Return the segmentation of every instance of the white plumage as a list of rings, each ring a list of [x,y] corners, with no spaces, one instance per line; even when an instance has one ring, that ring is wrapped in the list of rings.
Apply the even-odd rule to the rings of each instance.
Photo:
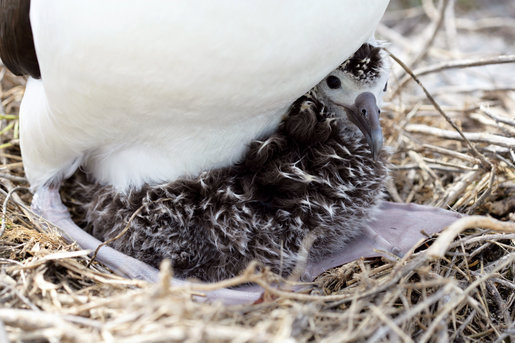
[[[42,79],[29,78],[21,109],[21,143],[26,173],[34,191],[47,184],[58,184],[81,164],[101,183],[112,185],[121,192],[146,183],[154,184],[171,181],[181,176],[196,175],[203,170],[229,165],[238,159],[249,141],[276,128],[287,106],[322,79],[370,38],[389,0],[360,1],[342,0],[303,1],[293,0],[272,1],[200,0],[179,1],[107,0],[31,0],[30,18]]]

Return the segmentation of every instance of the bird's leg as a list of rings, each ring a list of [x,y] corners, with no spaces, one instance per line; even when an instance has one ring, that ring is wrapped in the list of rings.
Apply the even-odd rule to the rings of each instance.
[[[60,229],[64,235],[66,240],[70,242],[76,242],[83,249],[94,251],[102,242],[90,235],[79,227],[73,222],[67,209],[62,203],[58,189],[51,186],[49,187],[42,187],[36,191],[33,198],[32,205],[33,211]],[[125,255],[108,246],[104,246],[99,251],[97,255],[97,259],[116,272],[129,277],[134,278],[141,279],[153,282],[158,280],[158,270],[140,261]]]
[[[34,195],[32,203],[32,207],[33,211],[58,228],[64,235],[66,240],[70,242],[75,242],[83,249],[95,251],[102,242],[90,235],[79,227],[73,222],[67,209],[62,203],[58,189],[53,187],[41,187]],[[117,273],[133,279],[139,279],[151,282],[157,282],[159,270],[145,263],[124,254],[108,246],[104,246],[99,249],[96,259]],[[259,299],[262,293],[262,289],[258,287],[244,287],[239,290],[222,289],[206,292],[204,297],[197,297],[198,300],[221,301],[226,304],[232,304],[251,303]],[[191,282],[173,278],[171,282],[175,285],[187,287],[194,286]]]
[[[320,260],[309,262],[303,277],[306,281],[311,280],[326,270],[339,266],[362,257],[373,257],[387,254],[404,255],[418,242],[429,235],[439,232],[462,216],[458,213],[422,205],[382,202],[374,220],[364,229],[363,234],[344,246],[340,251],[336,251]]]

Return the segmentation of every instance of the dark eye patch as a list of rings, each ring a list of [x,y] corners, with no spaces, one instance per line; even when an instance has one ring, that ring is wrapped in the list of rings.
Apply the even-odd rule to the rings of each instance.
[[[387,81],[384,87],[383,92],[386,92],[387,91],[388,83]]]
[[[326,82],[329,88],[334,89],[340,88],[341,86],[341,82],[339,78],[331,75],[326,80]]]

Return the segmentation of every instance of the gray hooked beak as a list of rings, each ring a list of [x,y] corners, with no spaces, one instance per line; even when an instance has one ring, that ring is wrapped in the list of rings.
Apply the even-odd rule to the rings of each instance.
[[[380,151],[381,151],[383,144],[383,138],[382,131],[379,120],[380,110],[377,105],[375,96],[369,92],[364,92],[356,97],[353,107],[344,106],[349,118],[361,131],[367,140],[369,146],[374,160],[377,160]]]

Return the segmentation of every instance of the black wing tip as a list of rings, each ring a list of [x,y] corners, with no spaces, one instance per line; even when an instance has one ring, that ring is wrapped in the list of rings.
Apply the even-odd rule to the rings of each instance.
[[[0,58],[4,64],[13,74],[21,76],[24,75],[29,75],[35,78],[40,78],[41,74],[39,64],[36,53],[30,21],[30,0],[0,0]]]

